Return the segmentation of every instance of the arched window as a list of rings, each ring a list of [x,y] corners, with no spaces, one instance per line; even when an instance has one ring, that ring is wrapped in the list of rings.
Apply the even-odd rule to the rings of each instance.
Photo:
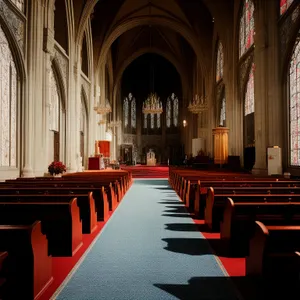
[[[290,6],[294,1],[295,0],[280,0],[280,15],[282,15],[287,11]]]
[[[158,129],[161,128],[161,115],[159,114],[157,114],[157,127]]]
[[[245,97],[245,116],[249,115],[252,113],[254,113],[254,64],[252,64],[251,69],[249,74],[249,78],[247,83]]]
[[[217,55],[216,72],[216,82],[217,82],[223,78],[223,47],[221,42],[219,42],[218,45]]]
[[[129,104],[127,96],[124,100],[123,106],[124,118],[124,127],[126,128],[128,126],[129,122]]]
[[[169,128],[173,125],[175,127],[179,126],[178,125],[179,109],[179,104],[177,96],[173,93],[172,94],[167,100],[166,109],[166,122],[167,128]]]
[[[240,57],[244,55],[251,46],[253,45],[254,41],[254,5],[252,0],[245,0],[244,3],[241,17],[240,22],[240,30],[239,41],[240,45],[239,50],[239,55]]]
[[[60,104],[59,89],[53,68],[51,68],[50,75],[51,88],[50,103],[50,115],[49,119],[50,123],[49,126],[50,130],[58,132],[59,130],[59,120]]]
[[[223,126],[225,125],[224,122],[226,119],[226,107],[225,92],[222,98],[221,106],[220,119],[220,125]]]
[[[132,98],[131,103],[131,124],[132,128],[136,128],[136,102],[135,98]]]
[[[171,126],[171,99],[169,98],[167,99],[166,110],[166,125],[169,129]]]
[[[152,130],[153,129],[155,128],[155,115],[153,114],[149,115],[151,116],[151,119],[150,124],[152,125],[150,125]]]
[[[147,127],[148,121],[148,114],[144,114],[144,129],[148,128]]]
[[[290,127],[290,162],[292,166],[300,166],[300,36],[299,34],[295,44],[294,51],[291,58],[289,70],[289,102],[290,107],[289,111]]]
[[[0,76],[1,80],[0,87],[0,166],[9,167],[16,167],[17,163],[17,120],[18,80],[18,76],[15,64],[9,43],[0,25]]]

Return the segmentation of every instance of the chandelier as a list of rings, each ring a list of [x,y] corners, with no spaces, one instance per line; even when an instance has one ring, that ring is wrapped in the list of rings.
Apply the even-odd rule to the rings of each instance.
[[[143,106],[142,112],[145,114],[161,114],[163,111],[162,102],[161,102],[159,97],[155,94],[157,93],[150,93],[146,100],[144,101]]]
[[[112,110],[111,106],[108,99],[106,99],[106,103],[104,104],[102,104],[102,103],[95,107],[94,106],[94,110],[98,113],[96,114],[105,115],[111,112]]]
[[[189,103],[188,109],[191,113],[195,114],[199,114],[203,112],[208,110],[208,105],[206,101],[206,97],[199,97],[198,94],[196,94],[192,102]]]

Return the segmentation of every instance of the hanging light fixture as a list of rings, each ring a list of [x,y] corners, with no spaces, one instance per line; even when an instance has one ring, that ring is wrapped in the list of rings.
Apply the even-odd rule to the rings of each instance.
[[[197,60],[196,75],[196,93],[193,99],[190,103],[188,107],[188,109],[191,113],[195,114],[199,114],[203,112],[208,110],[208,105],[206,100],[205,91],[205,82],[203,78],[202,94],[200,97],[198,94],[198,62]]]
[[[98,106],[94,107],[94,110],[98,113],[96,114],[105,115],[111,112],[112,110],[110,103],[108,99],[106,99],[106,103],[104,104],[99,104]]]
[[[151,61],[150,72],[151,82],[151,86],[152,92],[151,92],[143,103],[142,113],[146,114],[161,114],[163,111],[162,102],[161,102],[159,97],[158,96],[154,91],[154,70],[152,62]],[[151,25],[149,25],[149,30],[150,50],[152,46],[151,29]],[[149,1],[149,16],[151,20],[151,1]]]

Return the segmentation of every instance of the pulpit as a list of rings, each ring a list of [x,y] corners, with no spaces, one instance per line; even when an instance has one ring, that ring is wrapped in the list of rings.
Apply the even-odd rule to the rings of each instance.
[[[214,163],[222,165],[228,162],[228,135],[229,129],[225,127],[218,127],[214,129],[213,128],[214,144]]]
[[[147,154],[147,166],[155,166],[156,164],[156,162],[155,153],[150,149],[148,153]]]

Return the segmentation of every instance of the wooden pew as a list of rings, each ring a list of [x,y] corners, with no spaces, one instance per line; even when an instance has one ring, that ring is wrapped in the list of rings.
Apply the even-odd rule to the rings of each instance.
[[[299,253],[300,245],[300,226],[265,226],[262,222],[256,221],[255,234],[250,243],[249,256],[246,257],[246,276],[257,276],[267,278],[277,277],[282,278],[295,279],[299,285],[300,265],[300,257]]]
[[[46,236],[42,233],[40,221],[37,221],[32,224],[24,225],[0,225],[0,251],[7,251],[9,254],[4,263],[3,270],[7,279],[4,291],[3,299],[38,299],[47,288],[53,282],[52,271],[52,258],[48,254],[48,242]]]
[[[80,212],[80,218],[82,222],[82,233],[88,234],[93,232],[97,227],[97,213],[93,196],[92,192],[87,193],[85,190],[80,193],[73,193],[72,191],[53,188],[48,189],[40,188],[30,189],[32,188],[25,188],[16,188],[0,189],[0,204],[2,201],[23,202],[70,202],[73,198],[77,198],[77,204],[79,208]],[[103,208],[104,207],[100,206],[100,216],[103,215]]]
[[[276,202],[275,203],[269,202],[243,202],[235,203],[231,198],[227,198],[226,208],[225,208],[223,220],[220,227],[220,236],[223,243],[230,255],[248,255],[250,239],[254,236],[255,228],[255,221],[257,220],[269,225],[300,225],[300,202],[296,203]]]
[[[5,286],[7,279],[6,281],[6,277],[3,271],[3,267],[4,263],[8,256],[8,252],[6,251],[2,251],[4,252],[0,252],[0,299],[2,299],[5,293]]]
[[[49,255],[56,256],[72,256],[79,250],[82,245],[82,225],[80,220],[80,216],[76,198],[75,198],[68,202],[0,202],[0,224],[26,224],[31,223],[36,220],[41,220],[42,231],[47,237],[49,245]]]
[[[295,194],[276,194],[272,195],[268,194],[234,194],[236,195],[230,194],[226,195],[224,194],[218,195],[214,195],[214,189],[210,188],[208,191],[205,210],[205,224],[212,230],[217,232],[220,228],[220,221],[222,221],[226,203],[228,197],[230,197],[235,203],[240,202],[300,202],[300,196]]]

